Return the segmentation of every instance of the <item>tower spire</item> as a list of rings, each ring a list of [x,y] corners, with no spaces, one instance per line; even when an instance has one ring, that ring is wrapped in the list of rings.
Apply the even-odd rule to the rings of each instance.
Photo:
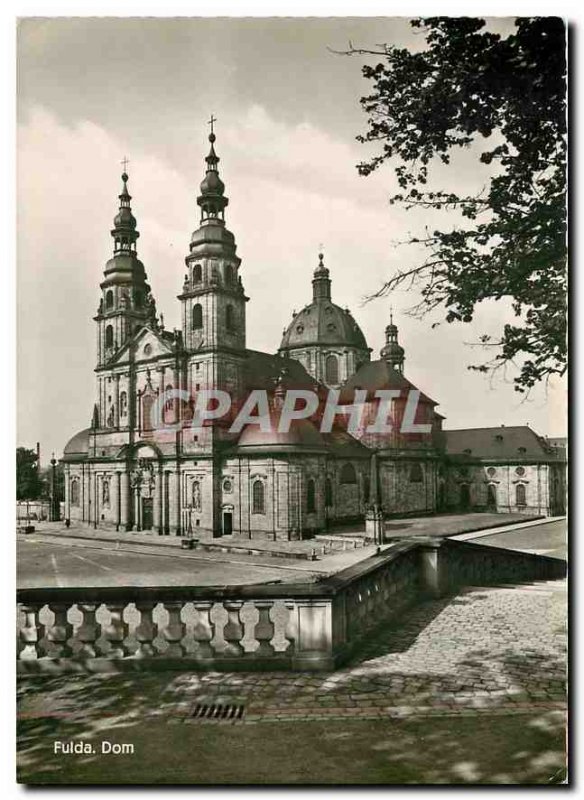
[[[210,149],[205,159],[207,166],[205,176],[200,186],[200,194],[196,201],[201,209],[201,222],[212,221],[224,222],[224,210],[228,203],[228,198],[224,196],[225,186],[219,176],[218,167],[219,160],[214,147],[216,136],[213,130],[213,124],[217,121],[212,114],[209,123],[212,129],[209,135]]]
[[[121,252],[134,255],[136,254],[136,241],[140,234],[136,229],[136,220],[131,209],[131,196],[128,190],[128,183],[129,177],[124,167],[124,171],[121,176],[123,185],[119,198],[120,203],[118,213],[115,217],[113,223],[114,227],[111,231],[111,235],[114,239],[114,254]],[[129,160],[124,157],[122,163],[126,168]]]
[[[403,373],[403,366],[405,358],[405,350],[399,345],[398,338],[398,328],[393,322],[393,311],[391,308],[390,313],[390,324],[385,328],[386,342],[380,353],[381,357],[387,362],[390,367],[398,372]]]

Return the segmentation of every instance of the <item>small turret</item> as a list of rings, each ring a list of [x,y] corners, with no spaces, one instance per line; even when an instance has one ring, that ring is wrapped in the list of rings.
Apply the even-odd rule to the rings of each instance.
[[[390,312],[390,324],[385,328],[386,342],[380,353],[381,357],[386,360],[390,367],[399,373],[403,373],[403,367],[405,359],[405,352],[398,342],[398,328],[393,322],[393,314]]]

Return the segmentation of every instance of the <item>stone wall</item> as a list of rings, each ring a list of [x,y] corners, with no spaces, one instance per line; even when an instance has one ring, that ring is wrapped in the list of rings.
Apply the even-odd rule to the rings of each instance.
[[[554,493],[550,492],[553,471],[559,472],[557,465],[541,464],[513,464],[500,463],[496,464],[472,464],[450,467],[447,480],[447,505],[451,508],[463,508],[463,485],[468,486],[470,504],[468,508],[481,509],[492,509],[500,512],[550,515],[556,513],[563,513],[562,483],[557,479],[558,487]],[[563,471],[563,465],[559,465],[559,470]]]

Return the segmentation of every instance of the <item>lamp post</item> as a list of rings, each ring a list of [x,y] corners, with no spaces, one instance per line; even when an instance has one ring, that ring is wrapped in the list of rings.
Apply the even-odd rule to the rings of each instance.
[[[371,458],[370,469],[369,498],[368,508],[366,514],[366,538],[378,547],[378,553],[385,539],[385,527],[383,511],[380,499],[378,471],[377,460],[378,456],[377,451],[374,451]]]
[[[58,521],[60,518],[60,514],[59,501],[57,496],[56,479],[56,466],[57,462],[53,454],[50,462],[51,466],[50,494],[49,521]]]

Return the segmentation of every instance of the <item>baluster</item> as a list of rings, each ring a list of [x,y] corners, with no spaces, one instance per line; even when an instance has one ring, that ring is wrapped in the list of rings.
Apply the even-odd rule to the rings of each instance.
[[[140,601],[135,604],[137,609],[140,613],[140,622],[135,631],[136,638],[139,643],[139,646],[134,655],[137,658],[144,658],[156,656],[158,653],[153,643],[158,633],[158,626],[153,620],[153,613],[156,603],[148,601]]]
[[[214,655],[214,649],[211,642],[215,634],[215,624],[211,621],[210,612],[214,602],[208,601],[196,601],[193,603],[196,613],[196,621],[193,628],[193,633],[195,641],[195,655],[202,658],[212,658]]]
[[[77,654],[84,658],[95,658],[98,654],[98,647],[96,643],[101,634],[101,626],[96,620],[96,613],[99,603],[78,603],[77,606],[83,617],[82,622],[76,632],[76,639],[82,644]]]
[[[185,652],[185,648],[182,644],[182,640],[185,635],[186,629],[186,625],[181,620],[180,616],[183,605],[183,601],[168,601],[163,604],[168,614],[168,624],[163,630],[163,636],[169,645],[164,654],[165,657],[182,657]]]
[[[241,656],[244,651],[240,643],[244,633],[243,627],[240,620],[239,612],[243,604],[241,601],[225,601],[223,605],[227,612],[228,618],[223,631],[223,637],[225,640],[224,656]]]
[[[110,648],[107,654],[109,658],[124,658],[128,653],[128,648],[126,644],[126,639],[128,635],[128,625],[123,618],[123,612],[125,607],[125,603],[112,603],[108,602],[106,606],[111,615],[110,624],[104,628],[105,639],[109,642]]]
[[[57,603],[49,603],[47,607],[53,612],[55,617],[53,625],[47,628],[47,640],[53,644],[53,647],[50,654],[52,658],[61,658],[70,656],[72,652],[71,648],[68,643],[73,631],[73,627],[68,620],[67,615],[69,604]]]
[[[299,633],[298,628],[298,613],[296,605],[293,601],[285,601],[285,607],[288,612],[288,616],[285,627],[284,636],[288,643],[287,647],[285,648],[284,652],[290,653],[295,649]]]
[[[255,601],[255,606],[258,610],[259,614],[259,618],[254,628],[254,635],[259,644],[258,648],[254,651],[256,656],[272,656],[275,651],[271,642],[275,633],[275,627],[270,618],[270,610],[273,605],[273,601],[265,601]]]
[[[25,624],[21,627],[19,632],[20,640],[23,644],[23,648],[19,655],[20,660],[34,660],[40,658],[43,654],[39,643],[44,638],[45,632],[45,626],[40,623],[40,611],[44,604],[38,603],[28,603],[21,606],[25,616]]]

